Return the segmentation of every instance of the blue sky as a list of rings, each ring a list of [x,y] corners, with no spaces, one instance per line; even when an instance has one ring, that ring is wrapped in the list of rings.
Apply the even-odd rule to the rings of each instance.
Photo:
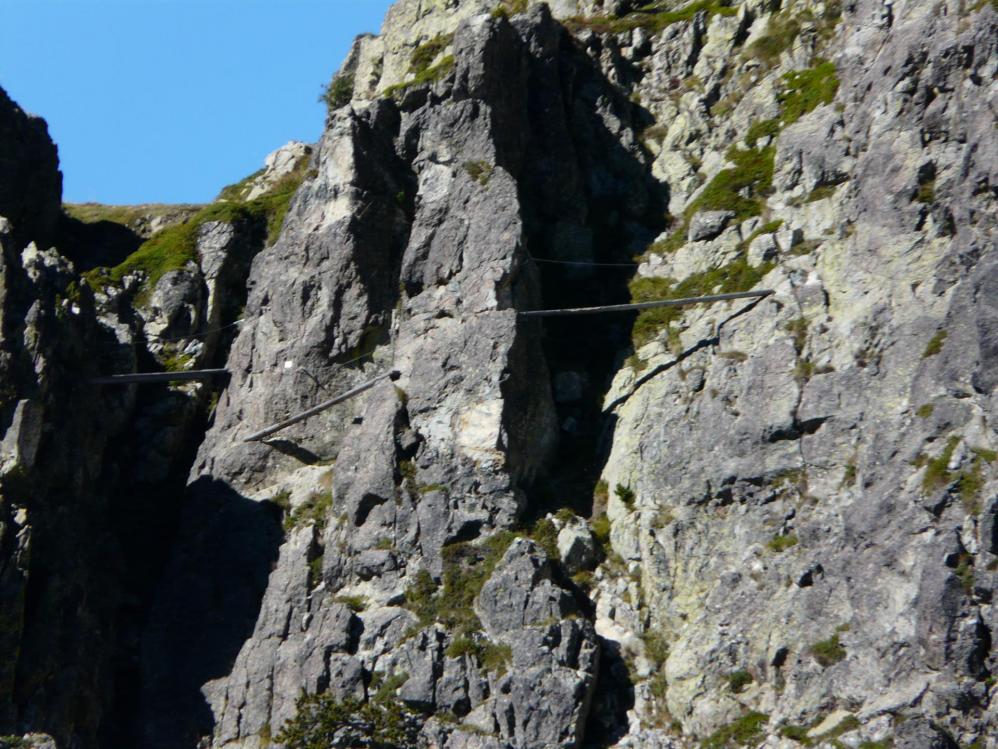
[[[357,33],[378,31],[390,0],[0,0],[0,85],[26,110],[44,117],[60,152],[66,202],[95,201],[116,204],[151,202],[203,202],[211,200],[221,188],[259,169],[266,154],[293,138],[313,142],[321,133],[325,109],[317,100],[321,87],[340,65]]]

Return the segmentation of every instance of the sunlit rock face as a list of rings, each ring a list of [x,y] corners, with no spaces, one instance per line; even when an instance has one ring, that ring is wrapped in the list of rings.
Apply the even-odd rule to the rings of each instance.
[[[632,3],[399,0],[378,36],[361,36],[328,87],[326,129],[317,145],[290,144],[271,155],[265,168],[189,214],[182,262],[164,268],[139,252],[104,272],[65,259],[103,256],[58,231],[58,164],[41,122],[0,101],[0,202],[3,254],[0,563],[0,729],[34,746],[303,747],[325,720],[334,746],[379,742],[450,749],[562,747],[988,747],[997,735],[992,704],[998,445],[994,424],[998,362],[998,261],[996,257],[998,15],[990,2],[834,2]],[[85,377],[151,365],[226,368],[227,379],[154,391],[86,389]],[[765,298],[619,314],[526,318],[517,313],[752,290],[771,290]],[[246,437],[379,377],[372,388],[258,442]],[[9,147],[14,138],[35,139],[31,158]]]

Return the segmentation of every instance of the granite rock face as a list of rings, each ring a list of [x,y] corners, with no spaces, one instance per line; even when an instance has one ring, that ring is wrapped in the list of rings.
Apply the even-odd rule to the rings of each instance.
[[[15,198],[4,198],[1,378],[5,430],[0,449],[0,733],[30,734],[35,745],[266,748],[309,721],[308,696],[405,718],[418,746],[460,749],[559,747],[998,747],[993,693],[998,496],[997,130],[998,16],[991,3],[770,0],[649,8],[633,3],[398,0],[378,36],[360,36],[330,88],[330,110],[320,143],[283,148],[196,227],[192,260],[148,285],[140,272],[90,293],[71,263],[49,246],[58,207],[57,163],[39,122],[0,100],[0,164],[43,209],[26,222]],[[133,370],[154,359],[180,367],[223,364],[230,374],[214,405],[210,388],[82,392],[78,373]],[[772,289],[765,299],[620,316],[525,318],[519,312],[749,289]],[[281,226],[225,209],[226,200],[265,200],[292,173],[302,177]],[[258,442],[250,435],[373,379],[371,389]],[[3,140],[34,138],[38,175]]]

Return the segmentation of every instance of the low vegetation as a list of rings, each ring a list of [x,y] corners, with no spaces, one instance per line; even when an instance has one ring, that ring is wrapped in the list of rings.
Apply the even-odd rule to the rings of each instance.
[[[400,98],[408,89],[433,83],[443,79],[453,70],[455,63],[454,55],[449,55],[441,59],[437,65],[427,68],[417,73],[410,79],[386,88],[383,93],[386,97]]]
[[[474,161],[468,161],[464,162],[463,167],[470,177],[482,186],[486,186],[490,180],[495,168],[488,162],[483,160],[476,160]]]
[[[779,535],[775,536],[767,543],[767,547],[772,551],[776,553],[781,553],[797,545],[799,540],[795,534],[788,534],[786,535]]]
[[[635,492],[628,486],[617,484],[614,491],[616,497],[629,509],[633,509],[635,504],[636,496]]]
[[[795,123],[806,114],[823,104],[831,103],[839,87],[839,81],[834,63],[823,59],[817,59],[813,67],[802,70],[789,72],[784,75],[784,87],[778,96],[782,111],[780,120],[784,126]]]
[[[97,203],[64,203],[63,210],[68,216],[84,223],[90,224],[105,221],[123,225],[141,234],[142,226],[154,218],[170,222],[182,222],[198,212],[204,206],[192,204],[147,204],[124,206],[109,205]]]
[[[670,279],[635,277],[630,284],[631,300],[637,302],[649,301],[657,299],[693,297],[717,293],[724,293],[746,291],[754,288],[773,267],[773,263],[764,263],[757,267],[750,266],[744,253],[732,263],[689,277],[678,283]],[[632,329],[633,347],[637,349],[654,339],[663,331],[681,320],[684,310],[676,307],[664,307],[640,311]]]
[[[513,15],[524,13],[527,9],[527,0],[502,0],[493,10],[491,15],[494,19],[500,17],[507,18]]]
[[[748,685],[754,682],[753,676],[747,670],[738,670],[728,675],[727,680],[730,691],[737,694],[742,692]]]
[[[765,727],[769,719],[768,715],[754,711],[748,713],[737,720],[719,729],[701,742],[701,749],[726,749],[754,745],[763,735]]]
[[[791,48],[801,30],[801,22],[797,16],[784,13],[773,13],[769,20],[767,29],[765,34],[754,41],[747,47],[746,54],[765,63],[768,67],[772,67],[779,63],[780,56],[785,51]]]
[[[474,658],[479,666],[489,672],[500,676],[506,673],[508,666],[512,661],[512,647],[503,643],[493,643],[482,636],[470,635],[462,635],[454,640],[448,647],[445,653],[447,657],[456,658],[467,656]]]
[[[675,23],[692,21],[698,13],[703,12],[709,15],[735,15],[738,9],[733,7],[733,0],[699,0],[677,10],[669,8],[672,3],[660,1],[651,3],[623,16],[604,15],[598,16],[577,16],[566,20],[565,24],[572,30],[589,29],[598,33],[614,34],[629,32],[638,28],[644,29],[651,33],[656,34]]]
[[[923,476],[922,487],[925,492],[932,492],[940,489],[952,483],[953,477],[948,467],[956,447],[960,441],[958,437],[951,437],[939,455],[933,458],[922,456],[916,460],[916,465],[925,465],[926,469]]]
[[[764,199],[771,191],[774,167],[775,147],[769,146],[762,149],[743,150],[736,147],[731,147],[726,155],[733,166],[720,171],[688,206],[684,212],[687,220],[699,211],[718,210],[734,211],[736,222],[761,213],[765,203]]]
[[[453,33],[439,34],[416,48],[411,55],[409,73],[413,75],[418,75],[429,69],[432,64],[453,41]]]
[[[927,358],[939,354],[948,335],[946,330],[939,330],[932,337],[927,344],[923,352],[923,358]]]
[[[344,106],[350,103],[353,97],[354,91],[354,79],[350,76],[345,74],[341,74],[334,77],[332,81],[322,89],[319,99],[320,102],[325,104],[327,108],[327,112],[331,112]]]
[[[189,263],[197,261],[197,238],[201,226],[209,222],[246,223],[255,221],[267,227],[267,245],[276,241],[292,198],[305,177],[308,169],[308,157],[303,157],[292,172],[275,184],[266,194],[249,201],[224,199],[202,208],[185,221],[162,230],[147,240],[133,253],[120,264],[112,268],[99,267],[87,272],[84,277],[94,289],[106,284],[119,285],[127,275],[138,272],[144,275],[140,299],[150,293],[162,276],[171,271],[182,269]],[[226,188],[221,194],[234,194],[230,188]]]
[[[420,725],[418,717],[394,697],[393,690],[384,690],[385,694],[378,694],[366,702],[350,698],[338,701],[329,693],[311,695],[303,694],[296,703],[296,715],[285,724],[275,740],[288,749],[323,749],[335,747],[377,747],[381,749],[402,749],[417,745]]]
[[[824,667],[828,667],[843,660],[846,656],[846,651],[840,641],[840,636],[837,631],[833,636],[825,640],[814,643],[809,649],[811,654],[820,665]]]
[[[284,526],[285,530],[289,531],[306,524],[315,524],[320,532],[325,528],[327,517],[332,506],[332,491],[325,491],[312,494],[309,498],[289,512],[285,513]]]
[[[479,544],[463,542],[448,545],[443,549],[444,565],[442,585],[438,586],[427,571],[423,570],[418,573],[414,583],[406,593],[406,606],[417,615],[421,626],[427,626],[435,622],[441,623],[458,636],[468,636],[480,630],[482,625],[473,609],[475,599],[516,535],[511,531],[500,531]]]

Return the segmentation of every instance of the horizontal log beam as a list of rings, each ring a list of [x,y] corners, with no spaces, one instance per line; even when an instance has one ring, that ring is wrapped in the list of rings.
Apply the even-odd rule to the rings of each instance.
[[[135,373],[104,376],[91,379],[89,383],[98,385],[113,384],[133,384],[202,380],[228,374],[228,369],[206,369],[204,370],[195,370],[171,372],[141,373]]]
[[[588,314],[641,310],[663,307],[683,306],[724,301],[747,298],[761,298],[774,294],[773,290],[764,289],[758,290],[685,298],[593,307],[524,311],[517,313],[521,317],[541,317]]]
[[[305,420],[326,410],[337,404],[362,393],[371,388],[379,382],[388,378],[397,379],[400,373],[393,371],[378,376],[348,391],[321,403],[304,412],[273,425],[267,427],[244,438],[244,442],[250,442],[259,441],[281,430]]]

